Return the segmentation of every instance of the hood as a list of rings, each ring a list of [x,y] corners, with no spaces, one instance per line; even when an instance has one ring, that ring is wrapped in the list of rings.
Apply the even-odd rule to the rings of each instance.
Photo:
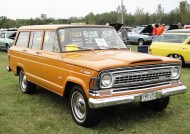
[[[119,23],[112,23],[110,24],[109,25],[115,28],[117,32],[123,25],[124,24]]]
[[[148,25],[139,33],[142,34],[146,34],[151,35],[152,33],[152,25]]]
[[[172,61],[172,59],[170,58],[154,56],[149,54],[145,54],[141,53],[133,52],[126,50],[95,50],[93,51],[83,51],[66,53],[62,53],[61,56],[64,62],[70,64],[98,71],[106,69],[116,68],[130,66],[146,64],[150,64],[150,62],[163,63],[167,61]]]

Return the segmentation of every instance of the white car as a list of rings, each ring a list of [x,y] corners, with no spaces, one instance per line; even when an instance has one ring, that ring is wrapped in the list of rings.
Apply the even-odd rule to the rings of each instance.
[[[151,44],[153,38],[152,33],[152,26],[150,25],[144,26],[145,25],[141,26],[137,26],[134,31],[135,32],[129,32],[128,35],[128,43],[132,43],[140,45],[149,44]]]
[[[16,36],[16,32],[18,31],[15,30],[3,30],[2,32],[1,30],[0,37],[0,49],[4,49],[7,50],[13,45],[15,36]]]

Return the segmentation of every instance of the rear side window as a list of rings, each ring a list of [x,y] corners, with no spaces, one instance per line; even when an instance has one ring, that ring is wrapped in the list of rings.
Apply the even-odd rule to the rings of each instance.
[[[27,47],[28,44],[29,32],[20,32],[17,40],[16,46],[23,47]]]
[[[40,45],[42,37],[42,32],[36,31],[35,32],[31,32],[30,37],[29,48],[36,49],[40,49]]]
[[[0,38],[5,38],[5,33],[1,33],[0,36]]]
[[[43,50],[47,51],[52,52],[52,51],[57,52],[59,51],[58,43],[55,32],[50,31],[46,31],[44,37]]]

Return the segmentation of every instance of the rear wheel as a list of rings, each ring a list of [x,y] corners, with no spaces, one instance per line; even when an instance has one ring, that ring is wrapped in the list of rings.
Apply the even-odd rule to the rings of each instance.
[[[6,44],[6,50],[8,51],[10,47],[9,44]]]
[[[30,94],[34,93],[36,90],[36,85],[33,83],[28,81],[24,72],[23,69],[21,69],[19,75],[19,82],[20,88],[23,93]]]
[[[91,109],[88,104],[88,101],[85,94],[83,90],[80,86],[74,86],[71,91],[70,96],[69,102],[70,100],[70,105],[72,116],[75,122],[80,125],[86,127],[90,127],[96,125],[98,123],[98,119],[100,119],[97,117],[97,113],[95,109]]]
[[[168,105],[169,103],[169,99],[171,98],[167,97],[165,98],[163,98],[151,101],[143,102],[141,104],[142,106],[151,110],[159,112],[159,111],[163,111]]]
[[[139,39],[138,41],[138,45],[142,46],[144,44],[144,40],[143,39]]]

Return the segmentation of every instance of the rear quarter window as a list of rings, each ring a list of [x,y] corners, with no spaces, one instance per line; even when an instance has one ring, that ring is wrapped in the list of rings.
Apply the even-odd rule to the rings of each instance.
[[[17,43],[16,41],[16,46],[23,47],[27,47],[28,44],[29,32],[20,32],[18,36]]]

